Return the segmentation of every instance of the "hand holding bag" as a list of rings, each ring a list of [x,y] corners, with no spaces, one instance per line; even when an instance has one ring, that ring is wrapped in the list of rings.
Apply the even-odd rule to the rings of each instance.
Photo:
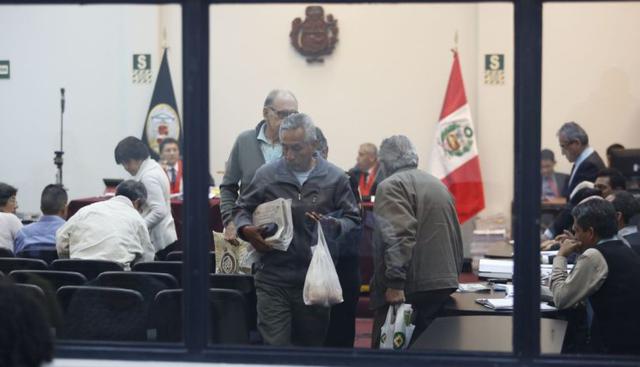
[[[311,248],[313,253],[312,258],[306,276],[303,291],[303,300],[306,305],[321,305],[326,307],[343,302],[342,289],[322,230],[322,226],[318,222],[318,240],[317,245]]]

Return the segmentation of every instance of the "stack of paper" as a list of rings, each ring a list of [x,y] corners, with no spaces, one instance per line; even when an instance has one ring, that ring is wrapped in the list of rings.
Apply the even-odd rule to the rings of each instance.
[[[253,214],[253,224],[259,226],[274,223],[278,226],[275,234],[265,239],[275,250],[287,251],[293,236],[293,226],[291,208],[291,199],[286,199],[278,198],[278,199],[258,205]]]
[[[497,259],[490,259],[484,258],[479,260],[478,276],[486,278],[507,279],[511,279],[513,272],[513,260]]]
[[[513,310],[513,298],[507,297],[509,298],[488,299],[484,298],[476,299],[476,303],[480,304],[485,307],[496,310]],[[540,302],[540,311],[552,311],[557,310],[555,307],[551,306],[545,302]]]

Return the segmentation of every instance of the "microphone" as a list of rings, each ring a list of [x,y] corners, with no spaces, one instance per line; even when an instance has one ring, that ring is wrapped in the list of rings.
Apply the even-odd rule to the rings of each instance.
[[[65,108],[65,88],[61,88],[60,90],[61,96],[61,111],[64,112]]]

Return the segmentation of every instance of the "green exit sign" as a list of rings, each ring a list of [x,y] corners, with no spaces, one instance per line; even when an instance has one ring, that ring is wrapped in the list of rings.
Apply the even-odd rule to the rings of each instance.
[[[10,77],[10,64],[9,60],[0,60],[0,79],[9,79]]]

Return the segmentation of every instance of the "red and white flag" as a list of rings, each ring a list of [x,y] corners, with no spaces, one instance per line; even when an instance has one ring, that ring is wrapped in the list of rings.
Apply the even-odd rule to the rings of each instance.
[[[431,159],[428,169],[431,173],[442,181],[449,189],[456,201],[456,207],[460,223],[464,223],[485,207],[484,201],[483,186],[478,155],[477,142],[470,111],[465,92],[458,54],[454,50],[454,58],[443,106],[437,127]]]

